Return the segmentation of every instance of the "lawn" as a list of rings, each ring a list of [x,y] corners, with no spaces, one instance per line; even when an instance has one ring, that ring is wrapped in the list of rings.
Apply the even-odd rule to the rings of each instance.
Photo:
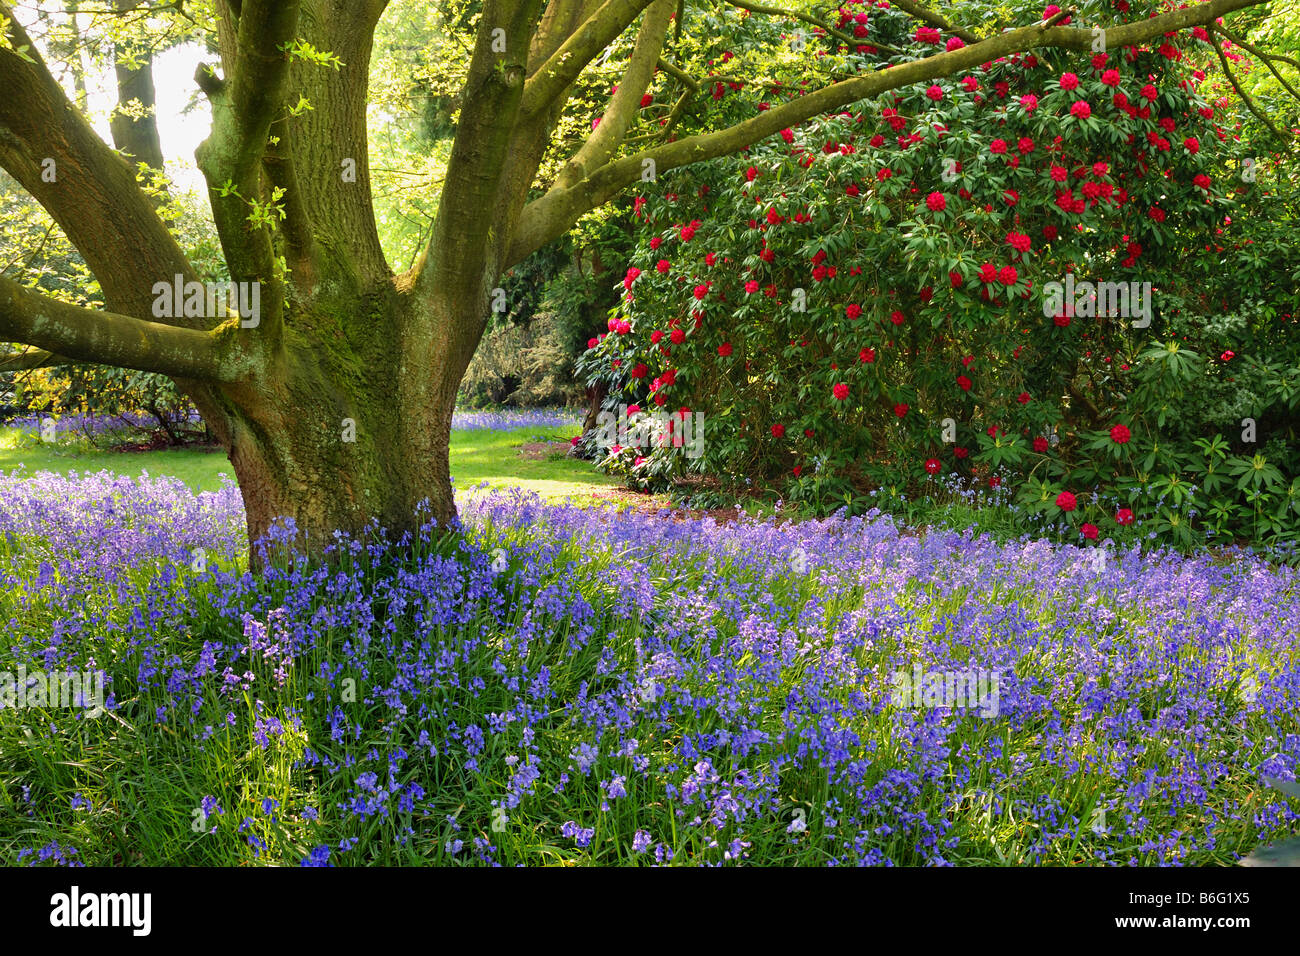
[[[595,470],[585,461],[566,457],[561,450],[552,449],[539,458],[522,457],[520,450],[524,444],[565,441],[579,433],[578,426],[499,429],[487,427],[452,431],[450,452],[451,474],[462,489],[485,481],[490,488],[518,487],[549,500],[588,499],[592,493],[619,486],[618,481]],[[196,492],[219,490],[223,474],[234,476],[228,459],[222,451],[179,449],[123,453],[89,449],[83,442],[40,443],[12,428],[0,428],[0,474],[22,466],[28,475],[43,471],[64,475],[72,471],[90,474],[104,469],[132,477],[142,474],[175,476]]]

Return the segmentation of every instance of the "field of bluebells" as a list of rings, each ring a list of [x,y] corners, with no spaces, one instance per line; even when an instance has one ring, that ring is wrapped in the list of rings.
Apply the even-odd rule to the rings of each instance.
[[[270,541],[266,575],[250,576],[237,489],[195,495],[177,480],[99,475],[0,477],[0,619],[7,624],[0,671],[101,668],[107,675],[105,715],[70,708],[0,709],[0,863],[250,865],[886,864],[1230,864],[1260,844],[1300,832],[1300,808],[1262,779],[1295,780],[1300,752],[1300,572],[1242,557],[1116,551],[1099,565],[1090,550],[1029,540],[1001,544],[966,532],[906,533],[885,516],[805,522],[683,520],[547,504],[521,494],[463,494],[464,536],[441,535],[431,526],[413,539],[338,540],[327,565],[313,565]],[[891,699],[893,674],[920,665],[928,672],[981,667],[1001,674],[998,712],[900,706]]]

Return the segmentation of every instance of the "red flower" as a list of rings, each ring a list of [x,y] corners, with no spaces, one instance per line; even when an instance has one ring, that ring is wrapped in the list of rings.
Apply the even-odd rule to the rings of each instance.
[[[925,462],[924,469],[931,475],[937,475],[941,469],[941,463],[935,458],[930,458]]]
[[[962,459],[967,457],[969,450],[962,446],[955,446],[953,450],[955,458]]]
[[[1062,510],[1067,512],[1075,510],[1077,503],[1076,497],[1071,493],[1067,491],[1063,491],[1056,497],[1056,505]]]
[[[597,347],[599,343],[599,339],[594,337],[589,339],[587,345],[589,349]]]
[[[670,339],[673,344],[680,344],[684,341],[685,335],[684,330],[677,328],[679,329],[673,329],[670,334]]]
[[[849,388],[847,384],[843,383],[838,383],[833,386],[832,390],[835,399],[842,401],[847,399],[849,392]]]
[[[1059,327],[1068,327],[1071,322],[1071,318],[1064,314],[1059,314],[1054,317],[1054,323]]]
[[[746,169],[746,177],[747,181],[752,182],[757,177],[758,173],[755,167],[751,166]]]
[[[731,343],[724,343],[719,345],[717,349],[719,356],[724,357],[729,357],[732,353],[733,349]]]
[[[1008,265],[1003,267],[999,271],[999,281],[1003,284],[1009,286],[1015,285],[1018,279],[1018,271],[1012,266]]]
[[[1005,154],[1008,148],[1006,142],[1000,138],[992,141],[990,145],[991,152],[998,154]]]
[[[640,99],[640,106],[643,108],[650,106],[653,102],[653,98],[652,94],[647,93]]]
[[[1117,424],[1110,429],[1110,435],[1112,440],[1117,444],[1124,444],[1130,441],[1131,435],[1130,429],[1126,426],[1122,424]]]
[[[1045,453],[1049,446],[1048,440],[1045,437],[1039,436],[1033,440],[1033,448],[1036,453]]]
[[[691,240],[695,233],[695,227],[692,225],[686,225],[680,232],[680,237],[683,242],[687,242]]]
[[[1080,100],[1071,105],[1070,113],[1080,120],[1089,118],[1091,114],[1091,109],[1089,104],[1085,101]]]
[[[1001,480],[1000,476],[991,476],[988,483],[990,488],[998,488],[1001,484]]]
[[[756,280],[749,280],[745,285],[745,293],[750,294],[757,292],[759,289],[760,283]]]
[[[972,383],[970,379],[963,375],[959,375],[956,380],[959,387],[964,391],[968,391],[972,388]]]
[[[1103,72],[1100,79],[1103,85],[1114,87],[1119,85],[1121,78],[1118,70],[1112,68]]]
[[[774,438],[782,438],[785,433],[785,426],[779,423],[771,426],[771,433]]]
[[[662,330],[654,330],[651,335],[651,344],[658,344],[661,340],[664,334]]]
[[[667,273],[671,267],[669,260],[663,259],[658,261],[656,267],[658,272],[663,273]]]
[[[896,416],[901,419],[907,414],[910,406],[905,403],[898,403],[892,408]]]
[[[858,319],[862,315],[862,310],[860,306],[856,304],[851,304],[846,307],[846,315],[849,319],[854,320]]]
[[[1230,350],[1227,350],[1222,353],[1220,357],[1223,362],[1228,362],[1235,357],[1235,353]]]
[[[1016,397],[1018,402],[1023,405],[1029,403],[1031,397],[1028,392],[1022,392]]]
[[[1061,89],[1069,91],[1076,89],[1079,85],[1079,79],[1076,74],[1069,72],[1065,72],[1060,78],[1059,84]]]
[[[897,326],[901,326],[905,321],[905,316],[900,310],[894,310],[890,316],[890,321]]]
[[[711,266],[715,264],[717,256],[716,253],[710,252],[705,256],[706,265]]]
[[[694,289],[694,297],[698,300],[705,298],[709,290],[707,284],[699,284]]]
[[[932,211],[937,212],[943,211],[946,207],[946,199],[942,192],[932,192],[927,196],[926,203],[927,207]]]
[[[638,379],[644,378],[648,373],[648,367],[643,363],[638,363],[632,370],[630,373],[631,377]]]
[[[1090,523],[1084,523],[1081,527],[1081,532],[1086,539],[1095,540],[1098,535],[1098,528],[1094,525]]]
[[[1122,508],[1117,511],[1115,518],[1116,522],[1122,526],[1126,526],[1132,523],[1134,519],[1134,514],[1129,508]]]
[[[927,97],[936,102],[941,100],[943,96],[942,88],[936,84],[927,87],[926,94]]]
[[[875,359],[875,349],[867,347],[861,350],[859,354],[860,361],[863,363],[872,363]]]
[[[792,472],[795,477],[799,477],[801,473],[802,467],[797,465],[792,468]]]

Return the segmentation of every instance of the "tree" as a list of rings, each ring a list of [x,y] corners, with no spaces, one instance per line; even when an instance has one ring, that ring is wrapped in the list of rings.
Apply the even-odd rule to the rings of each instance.
[[[5,368],[69,359],[168,374],[191,397],[228,451],[245,499],[251,540],[285,516],[316,546],[335,529],[356,530],[374,519],[397,532],[428,519],[415,513],[425,498],[440,523],[455,517],[447,449],[456,389],[485,328],[504,271],[565,233],[583,216],[647,176],[736,151],[804,121],[878,94],[957,73],[1010,54],[1042,48],[1089,50],[1094,31],[1062,23],[1066,14],[983,38],[908,0],[895,3],[924,26],[958,34],[965,45],[840,79],[740,122],[678,139],[651,136],[635,151],[626,145],[644,94],[664,56],[678,0],[483,0],[432,236],[412,268],[395,275],[382,255],[370,195],[366,121],[368,67],[373,34],[388,0],[214,0],[220,70],[203,65],[195,77],[213,107],[212,132],[197,152],[231,279],[245,292],[238,315],[219,294],[184,289],[184,308],[165,291],[200,279],[125,160],[101,140],[65,94],[7,5],[1,3],[0,163],[48,210],[83,256],[104,291],[104,312],[55,301],[13,279],[0,279],[0,339],[40,349],[4,361]],[[635,35],[621,79],[597,123],[549,183],[536,180],[573,86],[593,60],[629,30]],[[1107,41],[1114,47],[1134,45],[1265,2],[1260,0],[1213,0],[1107,27]],[[736,1],[746,11],[801,20],[817,35],[840,43],[854,39],[807,13]],[[681,64],[667,64],[683,84],[699,84]]]

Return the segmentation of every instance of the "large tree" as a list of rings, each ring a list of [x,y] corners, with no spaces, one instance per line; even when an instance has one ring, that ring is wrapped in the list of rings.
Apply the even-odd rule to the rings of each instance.
[[[252,539],[286,516],[316,542],[335,529],[355,529],[374,519],[398,531],[414,524],[417,503],[427,498],[440,521],[454,516],[447,454],[457,386],[480,340],[504,271],[565,233],[578,219],[648,175],[736,151],[805,120],[887,91],[972,69],[1009,54],[1049,47],[1087,52],[1095,41],[1093,29],[1054,18],[985,37],[952,27],[943,16],[906,0],[894,2],[918,21],[964,38],[965,46],[834,81],[735,124],[681,138],[628,135],[657,67],[694,86],[706,67],[665,61],[665,47],[680,0],[483,0],[435,225],[427,246],[411,270],[395,275],[382,253],[372,208],[366,132],[367,80],[373,33],[388,0],[215,0],[220,68],[201,67],[196,78],[212,106],[212,132],[196,153],[232,280],[260,285],[260,314],[255,325],[233,314],[157,316],[155,284],[199,278],[126,160],[99,137],[56,80],[7,6],[0,3],[7,41],[0,50],[0,163],[48,210],[86,260],[103,289],[106,311],[84,309],[43,296],[13,279],[0,278],[0,340],[36,348],[0,361],[8,369],[75,360],[164,373],[190,395],[227,449],[243,493]],[[632,50],[601,119],[549,182],[537,177],[576,81],[625,32]],[[1210,0],[1106,29],[1106,43],[1119,49],[1217,19],[1266,0]],[[844,35],[810,14],[735,0],[755,16],[797,17],[820,35]]]

